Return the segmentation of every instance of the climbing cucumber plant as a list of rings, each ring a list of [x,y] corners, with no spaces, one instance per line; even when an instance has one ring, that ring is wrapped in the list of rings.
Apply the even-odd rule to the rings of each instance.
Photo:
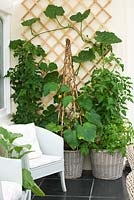
[[[78,93],[78,99],[76,99],[70,95],[70,88],[66,85],[62,84],[62,75],[59,75],[56,63],[47,63],[43,61],[46,55],[45,51],[38,45],[36,46],[32,44],[33,39],[40,35],[54,31],[70,29],[76,32],[85,45],[85,48],[79,51],[78,55],[73,55],[73,62],[79,65],[76,77],[79,72],[79,68],[83,62],[96,62],[95,67],[100,67],[104,69],[110,66],[112,70],[116,67],[120,66],[123,70],[123,65],[120,60],[113,51],[112,45],[115,43],[120,43],[121,39],[117,37],[114,33],[105,31],[97,31],[94,38],[91,40],[88,35],[84,35],[83,30],[83,21],[90,17],[90,11],[89,9],[83,12],[84,13],[79,12],[70,16],[67,20],[67,24],[62,24],[62,18],[65,14],[63,7],[49,4],[44,12],[44,17],[47,17],[52,20],[57,24],[57,28],[46,30],[37,34],[34,32],[33,25],[38,22],[41,18],[33,18],[22,22],[22,26],[27,26],[31,31],[31,38],[29,41],[23,40],[19,40],[11,41],[10,47],[14,52],[14,57],[18,57],[18,63],[14,68],[10,69],[7,75],[11,80],[11,85],[14,91],[12,97],[17,105],[17,110],[13,117],[13,121],[16,123],[22,123],[35,122],[36,124],[50,129],[57,133],[64,133],[65,139],[69,146],[73,149],[80,147],[82,151],[87,153],[87,142],[94,141],[96,131],[101,128],[102,124],[101,123],[99,114],[94,106],[94,101],[88,93],[81,90]],[[59,122],[58,107],[61,103],[64,108],[68,107],[73,101],[77,102],[78,108],[74,118],[71,120],[68,114],[63,127]],[[42,96],[47,96],[52,92],[54,92],[54,102],[46,108],[43,107],[41,100]],[[89,128],[93,134],[91,138],[89,136]],[[81,135],[83,133],[86,135]]]
[[[34,122],[38,125],[43,126],[44,122],[44,117],[43,110],[44,110],[41,99],[43,95],[43,89],[45,95],[52,91],[57,91],[58,87],[59,79],[59,75],[56,63],[47,63],[43,61],[46,56],[46,52],[44,50],[40,45],[36,45],[32,44],[32,40],[42,34],[48,33],[54,31],[69,29],[76,31],[80,37],[88,46],[83,50],[79,52],[78,56],[73,57],[74,62],[81,63],[87,61],[91,61],[96,59],[96,51],[99,56],[103,57],[107,51],[111,49],[110,42],[116,43],[121,41],[114,33],[104,32],[96,32],[96,41],[94,44],[89,38],[84,36],[82,26],[83,21],[91,14],[89,9],[82,13],[79,12],[70,16],[69,22],[66,26],[60,23],[59,17],[63,17],[65,12],[63,8],[50,4],[44,12],[44,16],[48,17],[56,22],[58,27],[56,29],[48,30],[43,31],[38,34],[34,33],[32,26],[41,19],[37,18],[33,18],[22,22],[22,26],[28,26],[31,31],[31,39],[28,41],[19,39],[10,42],[10,48],[14,53],[14,57],[18,59],[18,63],[15,67],[10,69],[7,74],[7,77],[10,77],[11,85],[13,92],[12,96],[11,96],[16,104],[16,113],[12,115],[12,120],[16,123],[25,123]],[[107,61],[116,60],[114,61],[119,62],[118,58],[115,58],[114,54],[112,53]],[[81,24],[79,29],[71,22],[75,22],[77,24]],[[57,115],[53,114],[52,118],[56,119]],[[52,105],[49,110],[52,115]],[[47,114],[45,111],[45,115],[49,115],[49,111]]]

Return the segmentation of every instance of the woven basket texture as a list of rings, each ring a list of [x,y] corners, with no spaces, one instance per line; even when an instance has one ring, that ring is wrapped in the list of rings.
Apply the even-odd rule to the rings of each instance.
[[[82,173],[83,165],[83,158],[84,158],[82,154],[78,151],[66,151],[65,149],[64,153],[64,157],[65,171],[65,178],[68,179],[73,179],[81,177]]]
[[[129,173],[126,179],[126,185],[130,200],[134,200],[134,171],[133,171]]]
[[[128,160],[130,166],[133,171],[134,169],[134,146],[133,145],[129,145],[126,149],[126,156]]]
[[[116,151],[113,155],[107,152],[108,151],[103,151],[95,152],[97,151],[93,149],[91,152],[91,160],[92,172],[94,176],[95,177],[100,179],[111,180],[117,179],[121,177],[123,172],[123,163],[124,159],[121,154],[120,152]]]

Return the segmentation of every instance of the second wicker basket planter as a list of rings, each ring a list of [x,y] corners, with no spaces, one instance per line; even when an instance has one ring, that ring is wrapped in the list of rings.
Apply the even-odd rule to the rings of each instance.
[[[116,151],[113,155],[109,153],[106,151],[101,151],[97,152],[94,148],[91,152],[91,160],[92,172],[94,176],[95,177],[100,179],[111,180],[117,179],[121,177],[122,176],[123,168],[123,163],[124,159],[121,154],[120,152]]]
[[[68,179],[72,179],[81,177],[82,173],[83,163],[83,158],[84,158],[82,154],[81,155],[80,151],[75,151],[65,150],[64,152],[64,156],[65,172],[65,178]]]

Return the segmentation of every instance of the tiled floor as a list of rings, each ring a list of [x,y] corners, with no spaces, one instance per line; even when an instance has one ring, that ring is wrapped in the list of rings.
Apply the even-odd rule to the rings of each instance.
[[[63,193],[61,189],[60,180],[57,175],[50,176],[43,179],[41,179],[37,180],[37,182],[44,191],[45,191],[46,195],[45,197],[33,197],[33,200],[43,200],[41,199],[48,200],[129,200],[125,185],[125,175],[124,173],[123,177],[117,180],[109,181],[96,179],[92,176],[91,171],[84,171],[82,177],[78,179],[70,180],[66,180],[67,192]]]

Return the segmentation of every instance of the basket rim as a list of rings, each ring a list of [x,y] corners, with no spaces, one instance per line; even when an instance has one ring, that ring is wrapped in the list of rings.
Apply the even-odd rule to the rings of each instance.
[[[102,152],[111,154],[113,154],[109,152],[107,152],[109,151],[105,149],[103,150],[91,149],[91,152],[102,153]],[[121,153],[117,148],[113,153],[114,154],[115,153]]]
[[[80,152],[80,150],[64,150],[64,152]]]

